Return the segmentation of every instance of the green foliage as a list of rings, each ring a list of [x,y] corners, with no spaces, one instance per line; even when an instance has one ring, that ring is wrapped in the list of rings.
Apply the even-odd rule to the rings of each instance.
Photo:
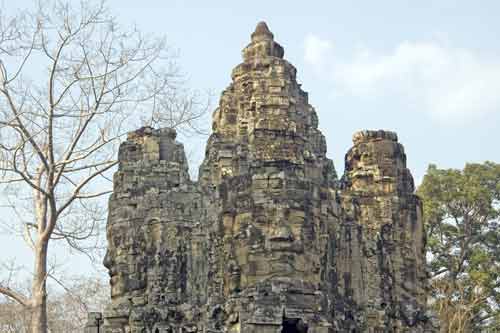
[[[424,206],[424,220],[426,225],[428,257],[432,279],[433,306],[440,317],[445,332],[457,331],[474,332],[489,329],[500,329],[500,234],[499,224],[500,210],[500,164],[486,162],[482,164],[467,164],[463,170],[449,169],[439,169],[434,165],[430,165],[422,183],[418,190],[418,195],[422,198]]]

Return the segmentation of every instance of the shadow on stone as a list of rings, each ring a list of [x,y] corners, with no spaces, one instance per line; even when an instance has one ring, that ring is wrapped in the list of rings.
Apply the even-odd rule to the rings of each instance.
[[[308,331],[308,326],[300,319],[292,319],[284,318],[283,320],[281,333],[307,333]]]

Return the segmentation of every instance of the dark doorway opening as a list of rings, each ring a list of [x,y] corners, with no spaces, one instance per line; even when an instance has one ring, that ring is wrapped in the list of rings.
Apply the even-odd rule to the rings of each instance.
[[[300,319],[294,319],[284,318],[283,320],[281,333],[307,333],[308,331],[308,326]]]

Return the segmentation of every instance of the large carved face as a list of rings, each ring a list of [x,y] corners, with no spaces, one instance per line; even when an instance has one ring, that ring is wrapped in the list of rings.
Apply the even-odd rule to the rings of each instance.
[[[127,254],[128,250],[127,228],[117,225],[110,225],[107,230],[108,246],[106,254],[103,263],[107,269],[110,277],[111,291],[111,296],[115,297],[123,295],[126,289],[126,280],[128,276]]]
[[[224,221],[226,229],[226,234],[232,234],[231,247],[233,251],[229,251],[233,257],[227,263],[227,274],[233,289],[250,286],[259,281],[271,278],[278,278],[301,279],[315,273],[319,260],[314,251],[303,251],[307,243],[312,250],[314,246],[313,229],[310,225],[311,221],[306,221],[306,213],[301,210],[270,206],[250,212],[244,212],[231,216],[225,216]]]
[[[144,279],[139,268],[143,264],[144,254],[142,247],[144,243],[144,238],[141,233],[136,231],[128,226],[128,224],[118,224],[116,225],[110,225],[107,232],[108,236],[108,248],[103,263],[107,269],[110,277],[111,291],[111,297],[118,297],[123,295],[130,290],[140,289],[144,287]]]

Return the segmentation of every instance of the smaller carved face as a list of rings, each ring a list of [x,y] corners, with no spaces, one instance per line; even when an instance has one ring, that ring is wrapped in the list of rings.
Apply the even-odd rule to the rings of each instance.
[[[131,276],[135,269],[136,271],[134,264],[138,261],[137,254],[138,239],[134,235],[134,231],[122,225],[113,225],[108,228],[108,232],[107,236],[108,240],[108,248],[103,263],[107,269],[110,277],[111,291],[111,297],[123,296],[130,287],[142,285],[133,281],[138,280],[138,276]]]

